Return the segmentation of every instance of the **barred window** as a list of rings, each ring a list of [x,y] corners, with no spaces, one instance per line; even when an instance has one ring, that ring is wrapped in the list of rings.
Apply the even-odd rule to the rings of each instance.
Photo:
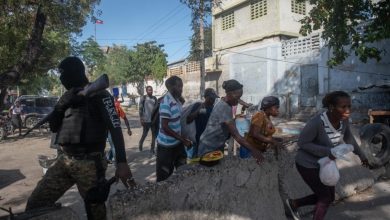
[[[306,3],[305,1],[301,2],[299,2],[296,0],[291,0],[291,11],[294,13],[305,15],[306,13]]]
[[[226,13],[226,14],[222,16],[222,30],[226,30],[234,27],[234,11],[233,11],[229,13]]]
[[[253,0],[250,7],[251,14],[251,18],[252,20],[263,16],[267,14],[267,0]]]

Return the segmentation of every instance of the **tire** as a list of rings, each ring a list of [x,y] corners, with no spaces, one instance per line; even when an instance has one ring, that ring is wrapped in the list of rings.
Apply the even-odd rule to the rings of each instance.
[[[361,144],[361,148],[365,154],[367,158],[370,165],[374,168],[380,167],[384,165],[390,161],[390,128],[384,124],[375,123],[373,124],[368,124],[362,127],[360,131]]]
[[[36,125],[39,121],[39,119],[35,116],[29,116],[31,117],[27,117],[25,120],[25,126],[29,129],[30,129]]]

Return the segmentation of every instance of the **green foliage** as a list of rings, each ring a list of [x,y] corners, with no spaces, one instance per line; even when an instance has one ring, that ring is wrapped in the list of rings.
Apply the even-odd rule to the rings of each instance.
[[[157,45],[155,41],[149,41],[151,42],[146,42],[142,44],[138,44],[134,47],[133,62],[136,63],[135,68],[136,74],[140,74],[143,78],[150,77],[156,80],[162,81],[167,71],[167,63],[166,59],[167,55],[163,50],[164,45]]]
[[[181,3],[185,4],[192,10],[192,14],[191,27],[193,31],[193,34],[191,38],[191,43],[190,60],[200,60],[201,57],[200,52],[200,23],[202,15],[202,10],[203,14],[204,32],[204,49],[205,57],[212,56],[212,31],[211,26],[208,22],[211,15],[212,10],[215,0],[203,0],[203,11],[201,8],[200,1],[198,0],[180,0]]]
[[[306,17],[301,20],[302,26],[300,32],[305,36],[315,30],[323,29],[322,33],[322,37],[333,52],[333,56],[328,62],[328,66],[334,66],[340,64],[353,52],[363,62],[367,62],[368,59],[376,59],[378,62],[385,53],[383,49],[377,48],[370,43],[390,38],[390,0],[383,0],[376,3],[365,0],[309,0],[315,6]]]
[[[139,94],[142,95],[144,91],[143,87],[145,79],[152,78],[157,81],[162,81],[166,74],[167,68],[167,59],[166,61],[167,54],[164,52],[163,45],[157,45],[155,41],[147,42],[141,44],[137,44],[132,50],[124,46],[118,46],[114,45],[110,50],[102,65],[98,67],[97,71],[99,74],[94,75],[94,79],[103,73],[107,73],[110,79],[110,85],[119,85],[125,83],[131,83],[136,85]]]
[[[79,53],[82,57],[82,59],[87,67],[87,70],[90,75],[94,75],[94,73],[97,69],[99,65],[103,63],[105,58],[104,54],[102,50],[96,41],[91,37],[89,37],[86,41],[82,42],[80,46],[80,51]]]
[[[23,55],[32,51],[26,51],[27,44],[33,28],[38,7],[40,6],[46,18],[41,48],[36,48],[40,51],[38,61],[33,63],[32,70],[26,73],[22,73],[22,80],[32,84],[28,86],[29,91],[44,86],[45,82],[36,78],[47,78],[47,74],[48,70],[55,68],[59,61],[70,54],[72,47],[72,34],[80,33],[87,20],[94,11],[95,6],[100,3],[100,0],[55,0],[51,1],[41,0],[6,0],[0,2],[0,73],[5,71],[18,64]]]
[[[199,28],[198,26],[191,38],[191,49],[189,59],[192,60],[197,61],[201,59],[201,54],[200,45]],[[211,26],[207,26],[205,27],[204,28],[204,57],[208,57],[212,56],[212,30]]]
[[[31,75],[33,74],[26,75],[26,77],[20,81],[19,86],[19,88],[21,92],[21,94],[26,95],[35,95],[39,94],[44,95],[52,95],[56,96],[60,95],[60,89],[61,85],[58,76],[55,75],[51,73],[45,73],[47,74],[39,75]]]
[[[102,67],[101,73],[107,73],[109,77],[111,86],[112,85],[117,85],[127,81],[129,74],[130,76],[131,67],[130,60],[131,62],[130,52],[127,47],[123,46],[118,46],[114,45],[110,50],[110,51]]]

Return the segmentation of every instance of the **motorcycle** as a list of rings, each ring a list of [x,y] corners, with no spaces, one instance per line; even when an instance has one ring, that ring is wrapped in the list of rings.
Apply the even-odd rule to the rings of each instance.
[[[9,114],[4,114],[0,115],[0,141],[6,139],[8,136],[13,134],[14,128],[13,130],[13,125],[11,119],[8,115]]]

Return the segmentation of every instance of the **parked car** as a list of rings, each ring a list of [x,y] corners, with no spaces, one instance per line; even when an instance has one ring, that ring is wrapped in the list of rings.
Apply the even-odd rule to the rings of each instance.
[[[30,96],[21,96],[16,100],[20,101],[20,103],[22,107],[22,112],[21,116],[22,120],[22,124],[24,127],[31,128],[41,119],[43,118],[53,110],[55,105],[58,101],[58,97],[50,97],[36,96],[32,96],[28,95]]]

